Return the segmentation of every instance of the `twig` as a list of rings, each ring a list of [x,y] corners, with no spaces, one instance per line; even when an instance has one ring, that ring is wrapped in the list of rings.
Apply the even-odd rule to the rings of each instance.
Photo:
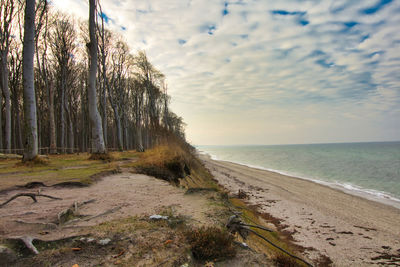
[[[22,196],[33,198],[31,199],[35,202],[37,202],[36,196],[37,197],[44,197],[57,200],[63,200],[60,198],[51,196],[42,194],[28,193],[20,193],[15,195],[8,200],[1,204],[0,203],[0,208],[1,208],[10,202],[19,197],[23,197]]]

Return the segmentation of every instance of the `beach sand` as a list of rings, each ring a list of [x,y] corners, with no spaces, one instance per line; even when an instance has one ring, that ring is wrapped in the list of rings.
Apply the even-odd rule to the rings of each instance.
[[[333,266],[359,266],[382,265],[400,266],[400,209],[343,192],[333,188],[302,179],[291,177],[268,171],[251,168],[241,165],[223,161],[216,161],[205,155],[201,155],[200,157],[219,183],[232,193],[237,193],[239,189],[244,190],[249,196],[248,203],[258,205],[258,211],[269,214],[281,221],[281,225],[287,225],[286,230],[292,232],[297,244],[305,248],[303,256],[312,261],[323,255],[328,256],[333,262]]]

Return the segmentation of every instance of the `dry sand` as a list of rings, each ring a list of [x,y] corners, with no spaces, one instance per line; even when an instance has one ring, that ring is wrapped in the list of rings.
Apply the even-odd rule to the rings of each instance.
[[[341,191],[306,180],[291,177],[272,172],[251,168],[245,166],[223,161],[215,161],[204,155],[200,155],[203,161],[221,185],[233,193],[237,193],[240,188],[250,196],[249,203],[259,205],[259,212],[267,213],[281,220],[283,224],[287,225],[287,230],[293,232],[293,236],[298,244],[308,249],[304,252],[304,256],[312,260],[322,254],[328,256],[333,262],[333,266],[359,266],[382,265],[400,266],[400,210],[383,204],[345,193]]]
[[[131,216],[143,216],[156,214],[167,207],[172,207],[176,214],[181,214],[191,219],[192,223],[199,224],[212,223],[209,213],[209,205],[206,197],[194,194],[189,195],[185,194],[185,190],[172,186],[168,182],[144,175],[125,172],[105,177],[95,184],[89,187],[77,188],[67,188],[41,187],[41,194],[62,198],[62,200],[55,200],[39,197],[37,204],[27,197],[19,197],[0,209],[0,238],[12,237],[28,235],[43,240],[52,240],[79,234],[87,227],[115,219]],[[79,208],[79,213],[87,216],[80,220],[70,222],[62,226],[58,226],[58,213],[70,207],[76,202],[81,203],[90,200],[94,201]],[[19,189],[0,194],[0,203],[21,192],[37,192],[38,189]],[[92,216],[102,215],[97,217]]]

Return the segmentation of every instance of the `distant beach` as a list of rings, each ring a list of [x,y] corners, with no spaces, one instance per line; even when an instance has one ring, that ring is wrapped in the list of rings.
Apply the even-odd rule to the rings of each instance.
[[[233,194],[237,194],[239,189],[243,190],[249,197],[247,201],[251,204],[257,205],[260,212],[269,214],[281,221],[287,231],[291,232],[297,244],[306,248],[305,254],[310,260],[315,259],[322,255],[328,256],[334,262],[334,266],[358,266],[400,263],[400,210],[392,206],[373,201],[307,180],[295,178],[274,172],[252,168],[230,162],[213,160],[208,155],[201,155],[202,160],[220,184]]]

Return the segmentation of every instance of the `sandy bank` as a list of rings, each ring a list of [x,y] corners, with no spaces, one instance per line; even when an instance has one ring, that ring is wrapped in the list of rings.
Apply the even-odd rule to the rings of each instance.
[[[305,180],[295,178],[268,171],[260,170],[228,162],[210,160],[207,156],[201,156],[207,167],[222,186],[236,194],[240,188],[250,195],[249,203],[258,205],[261,212],[268,213],[277,218],[281,219],[283,224],[288,225],[287,230],[292,232],[298,244],[308,248],[304,255],[311,259],[316,258],[320,254],[327,255],[334,262],[334,266],[359,266],[389,264],[400,264],[400,210],[383,204],[345,193],[341,191]]]

